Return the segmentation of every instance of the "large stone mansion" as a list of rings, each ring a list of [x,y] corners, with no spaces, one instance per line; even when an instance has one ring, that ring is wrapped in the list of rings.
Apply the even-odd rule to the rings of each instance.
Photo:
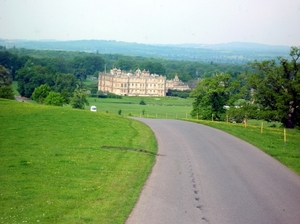
[[[137,96],[166,96],[166,92],[170,89],[183,90],[189,90],[190,88],[186,85],[180,80],[179,80],[177,74],[173,80],[167,80],[165,76],[160,75],[156,74],[152,74],[148,71],[137,69],[134,73],[121,71],[120,69],[115,68],[110,70],[110,73],[103,73],[99,72],[98,85],[98,91],[107,92],[113,93],[118,95]]]

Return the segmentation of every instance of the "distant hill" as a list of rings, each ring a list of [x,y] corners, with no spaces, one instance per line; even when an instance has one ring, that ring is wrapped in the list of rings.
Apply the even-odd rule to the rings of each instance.
[[[256,43],[242,42],[228,42],[230,43],[210,44],[182,44],[177,46],[196,48],[204,48],[218,50],[226,50],[245,51],[261,51],[280,52],[284,52],[290,49],[290,47],[289,46],[275,45],[269,45]]]
[[[290,46],[277,46],[253,43],[235,42],[219,44],[189,44],[167,45],[155,45],[125,42],[110,40],[86,40],[66,41],[44,40],[12,40],[0,39],[0,46],[3,46],[7,48],[22,48],[42,50],[56,50],[92,52],[102,54],[120,54],[136,56],[153,57],[158,57],[173,60],[200,61],[207,62],[230,63],[244,63],[255,60],[276,59],[277,56],[289,57]]]

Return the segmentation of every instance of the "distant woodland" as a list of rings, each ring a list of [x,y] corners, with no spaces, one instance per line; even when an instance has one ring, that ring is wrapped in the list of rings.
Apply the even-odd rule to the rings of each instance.
[[[204,62],[206,61],[169,60],[165,58],[157,57],[131,56],[120,54],[105,54],[77,51],[47,50],[37,50],[13,47],[8,49],[3,45],[0,49],[0,68],[1,72],[0,83],[0,97],[7,98],[13,97],[9,91],[8,87],[11,83],[10,79],[18,82],[18,91],[22,96],[34,99],[38,102],[59,106],[70,104],[75,108],[84,108],[87,96],[87,89],[94,97],[98,94],[96,81],[90,87],[84,84],[87,77],[97,77],[99,72],[106,72],[115,67],[127,71],[133,71],[138,68],[147,70],[153,73],[163,75],[170,79],[178,75],[179,79],[188,84],[193,91],[189,93],[184,93],[168,91],[167,96],[191,97],[195,98],[191,115],[197,118],[200,114],[202,119],[211,119],[213,114],[215,120],[224,120],[225,114],[230,115],[232,120],[240,121],[246,117],[253,119],[263,119],[269,121],[279,121],[287,127],[300,127],[300,65],[298,61],[300,57],[300,48],[292,47],[288,58],[281,57],[265,60],[254,60],[248,63],[218,63],[214,61]],[[224,106],[230,108],[229,112]],[[10,96],[4,97],[6,93]]]
[[[49,68],[54,72],[63,73],[72,73],[78,78],[80,77],[85,79],[88,75],[96,75],[99,71],[103,72],[115,67],[126,71],[135,70],[138,68],[148,70],[153,73],[164,75],[169,79],[174,78],[176,73],[180,79],[185,82],[195,79],[207,77],[220,73],[227,73],[233,76],[235,76],[250,68],[245,64],[233,64],[209,62],[187,61],[168,60],[166,59],[154,57],[130,56],[119,54],[107,54],[91,53],[75,51],[36,50],[21,48],[13,48],[7,49],[3,48],[0,52],[0,63],[12,71],[13,79],[17,70],[25,65],[25,63],[29,60],[36,65],[40,65]]]

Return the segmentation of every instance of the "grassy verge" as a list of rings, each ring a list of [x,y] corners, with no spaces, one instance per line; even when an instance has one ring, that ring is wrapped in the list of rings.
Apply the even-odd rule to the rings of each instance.
[[[155,160],[155,156],[149,153],[145,153],[132,150],[119,150],[124,147],[141,149],[156,153],[157,149],[155,138],[151,130],[140,122],[115,115],[86,111],[74,110],[67,108],[50,107],[0,99],[0,149],[0,223],[102,223],[123,223],[132,209]]]
[[[284,136],[284,128],[277,128],[265,127],[262,129],[257,123],[253,122],[252,123],[257,125],[249,125],[245,126],[241,124],[235,124],[223,122],[196,120],[188,119],[191,121],[207,125],[224,131],[246,141],[259,148],[266,153],[270,155],[300,175],[300,131],[293,129],[286,129],[286,142]]]

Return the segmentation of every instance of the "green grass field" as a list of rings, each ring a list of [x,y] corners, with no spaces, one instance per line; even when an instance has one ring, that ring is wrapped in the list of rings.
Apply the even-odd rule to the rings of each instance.
[[[121,110],[123,116],[130,116],[158,118],[191,118],[190,113],[192,109],[192,105],[193,99],[191,98],[186,99],[171,97],[123,97],[122,99],[102,98],[89,98],[89,104],[96,106],[98,111],[107,113],[112,114],[118,114],[118,111]],[[146,105],[140,105],[141,100],[145,101]],[[86,106],[86,110],[90,107]]]
[[[90,106],[95,104],[99,110],[95,113],[89,111],[89,106],[84,110],[77,110],[66,107],[53,107],[0,99],[0,123],[1,127],[0,136],[0,223],[34,223],[38,222],[47,223],[123,223],[131,211],[137,199],[143,185],[155,161],[157,146],[154,135],[148,127],[139,122],[126,118],[128,115],[158,118],[176,118],[204,124],[223,130],[253,144],[278,160],[300,175],[300,130],[287,130],[286,142],[284,142],[283,130],[277,123],[275,128],[269,128],[272,124],[264,123],[263,134],[260,127],[261,121],[250,120],[247,128],[240,124],[232,124],[224,122],[198,121],[190,118],[189,114],[192,109],[192,99],[186,99],[163,97],[124,97],[120,99],[101,99],[89,98]],[[138,104],[143,99],[147,105]],[[122,116],[118,115],[118,110],[122,110]],[[141,110],[145,110],[144,116]]]
[[[157,148],[155,138],[151,130],[141,123],[121,116],[102,113],[96,113],[66,108],[46,106],[0,99],[0,149],[0,223],[123,223],[131,211],[137,199],[143,185],[155,161],[155,155]],[[146,153],[134,149],[147,150]]]

